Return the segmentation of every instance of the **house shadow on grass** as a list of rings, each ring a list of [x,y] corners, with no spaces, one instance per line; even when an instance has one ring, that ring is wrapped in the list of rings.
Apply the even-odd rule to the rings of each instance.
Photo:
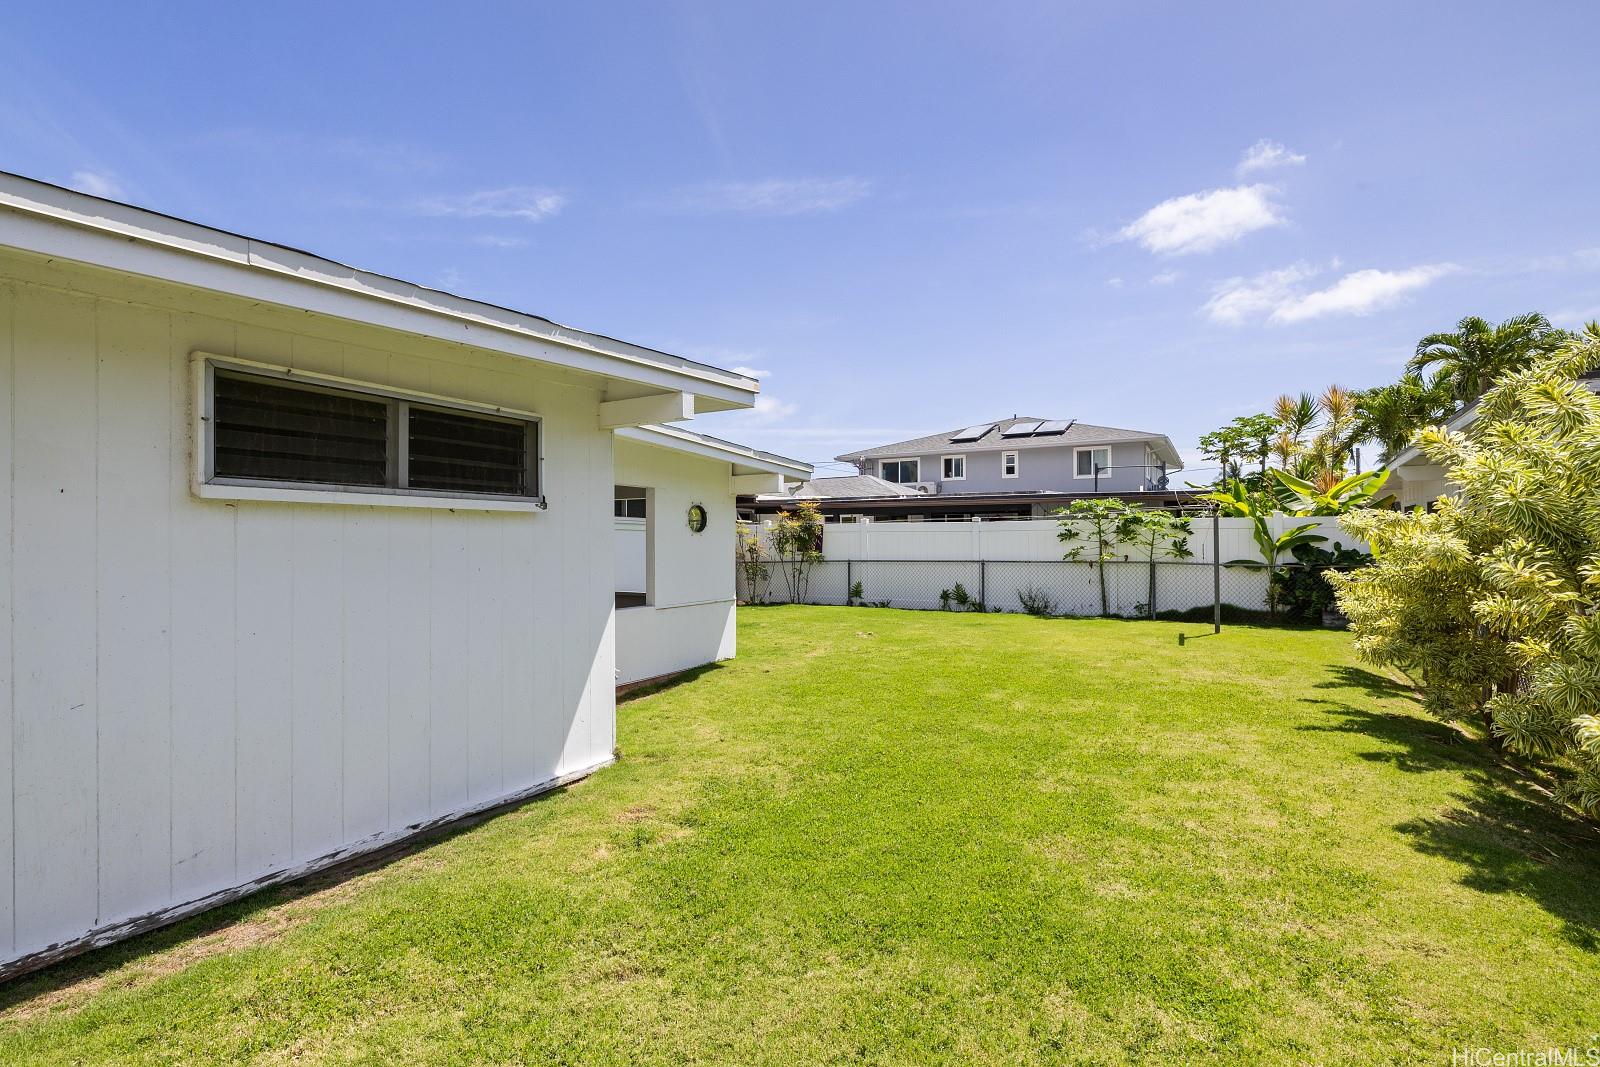
[[[422,832],[379,849],[346,859],[311,875],[266,888],[173,923],[0,982],[0,1023],[47,1012],[91,996],[100,988],[143,985],[208,959],[270,942],[308,918],[318,904],[334,905],[346,898],[339,889],[363,875],[395,865],[499,817],[541,804],[565,793],[582,781],[555,787],[537,795],[489,808]],[[312,906],[289,916],[272,910],[305,900]],[[132,964],[128,974],[116,973]]]
[[[626,684],[618,687],[617,700],[619,704],[628,702],[667,691],[692,682],[711,673],[724,669],[724,664],[717,662],[713,662],[663,676]]]
[[[1412,688],[1378,673],[1337,665],[1316,688],[1329,692],[1329,698],[1307,698],[1307,703],[1324,707],[1329,721],[1298,727],[1308,731],[1358,733],[1384,743],[1380,749],[1359,754],[1362,759],[1387,763],[1407,773],[1453,771],[1464,778],[1468,789],[1456,795],[1456,805],[1429,816],[1404,820],[1393,827],[1420,852],[1452,861],[1460,867],[1458,883],[1479,893],[1514,894],[1533,902],[1563,923],[1562,936],[1584,951],[1600,952],[1600,896],[1592,889],[1600,880],[1600,828],[1574,815],[1555,801],[1533,772],[1501,758],[1486,745],[1425,714]],[[1356,708],[1333,697],[1340,689],[1387,701],[1388,709]]]

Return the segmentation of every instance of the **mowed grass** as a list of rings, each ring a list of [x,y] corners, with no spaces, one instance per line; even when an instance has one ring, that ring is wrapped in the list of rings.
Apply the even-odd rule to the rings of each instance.
[[[1453,1045],[1513,1049],[1585,1043],[1595,1024],[1600,839],[1449,728],[1427,719],[1402,685],[1357,666],[1344,633],[1241,628],[1176,645],[1199,626],[782,606],[741,612],[740,659],[620,707],[621,762],[584,782],[345,881],[276,892],[0,989],[0,1063],[1014,1063],[1448,1061]]]

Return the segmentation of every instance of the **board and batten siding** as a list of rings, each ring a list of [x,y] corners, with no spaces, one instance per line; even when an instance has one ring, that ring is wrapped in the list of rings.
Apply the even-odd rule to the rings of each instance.
[[[614,747],[610,434],[597,428],[598,388],[549,367],[423,341],[352,343],[350,323],[319,332],[316,317],[240,306],[239,316],[205,314],[47,285],[24,274],[0,279],[0,586],[8,595],[0,635],[0,965],[88,934],[283,874],[608,762]],[[540,413],[547,513],[201,500],[190,494],[192,355],[197,350]]]
[[[626,684],[730,658],[736,654],[735,540],[737,523],[728,462],[619,438],[614,445],[617,484],[648,488],[650,513],[644,535],[652,544],[647,553],[651,602],[644,606],[619,609],[616,614],[617,682]],[[687,509],[696,502],[707,508],[707,529],[694,534],[687,525]],[[638,537],[635,531],[620,528],[612,535],[617,538]]]

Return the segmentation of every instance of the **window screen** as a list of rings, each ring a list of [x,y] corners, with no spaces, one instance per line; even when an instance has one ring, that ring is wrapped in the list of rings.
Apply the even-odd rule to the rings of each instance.
[[[212,374],[210,476],[220,480],[439,493],[468,496],[508,496],[538,498],[538,422],[415,403],[400,397],[312,385],[215,367]]]
[[[530,496],[528,423],[486,418],[465,413],[409,406],[407,487],[458,492]]]
[[[217,477],[340,485],[383,486],[389,482],[388,426],[390,405],[382,400],[301,388],[258,377],[237,376],[220,372],[215,375],[213,415],[214,452],[213,469]]]
[[[1097,465],[1103,469],[1109,467],[1109,451],[1105,449],[1093,449],[1091,450],[1083,450],[1076,453],[1077,474],[1081,476],[1093,476]]]

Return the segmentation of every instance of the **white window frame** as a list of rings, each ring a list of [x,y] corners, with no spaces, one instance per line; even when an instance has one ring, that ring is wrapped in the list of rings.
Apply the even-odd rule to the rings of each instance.
[[[965,454],[954,454],[941,456],[941,481],[957,481],[966,480],[966,462],[967,458]],[[949,463],[953,460],[959,460],[961,472],[959,475],[951,475],[947,473]]]
[[[1020,453],[1016,451],[1003,451],[1001,455],[1001,478],[1006,479],[1017,479],[1020,475]],[[1009,466],[1011,473],[1006,473]]]
[[[491,511],[536,512],[546,510],[544,458],[545,437],[540,414],[400,388],[201,351],[191,352],[191,384],[194,398],[191,431],[191,493],[200,499],[238,501],[279,501],[301,503]],[[215,476],[213,421],[215,370],[220,369],[317,386],[334,392],[357,393],[397,403],[403,416],[408,404],[454,410],[532,424],[533,434],[529,458],[530,472],[541,495],[528,497],[384,486],[356,486],[225,478]],[[396,434],[403,433],[404,418],[396,423]]]
[[[889,481],[893,484],[913,484],[921,481],[920,457],[910,457],[902,459],[885,459],[879,461],[879,477],[885,481]],[[885,472],[885,467],[891,463],[900,465],[911,463],[916,465],[917,476],[908,481],[901,481],[889,479]]]
[[[1091,458],[1090,472],[1086,474],[1079,473],[1078,455],[1082,453],[1089,453],[1104,452],[1106,456],[1106,462],[1098,465],[1103,471],[1110,468],[1111,450],[1109,446],[1076,447],[1073,451],[1073,476],[1077,479],[1093,479],[1095,475],[1094,469],[1097,464]]]

